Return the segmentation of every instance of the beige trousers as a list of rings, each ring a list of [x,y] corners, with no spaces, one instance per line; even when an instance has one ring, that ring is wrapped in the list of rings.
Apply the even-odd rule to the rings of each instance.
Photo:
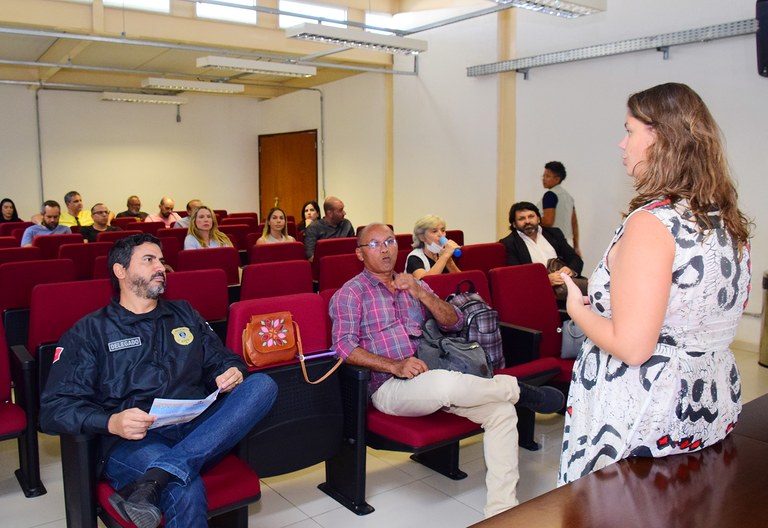
[[[410,380],[390,378],[372,395],[372,402],[375,408],[384,413],[399,416],[424,416],[441,409],[466,418],[482,426],[484,430],[484,454],[487,470],[486,475],[487,499],[484,511],[486,518],[506,510],[518,504],[516,496],[516,486],[519,478],[517,416],[514,404],[519,398],[519,390],[516,378],[505,375],[498,375],[490,379],[443,370],[430,370]]]

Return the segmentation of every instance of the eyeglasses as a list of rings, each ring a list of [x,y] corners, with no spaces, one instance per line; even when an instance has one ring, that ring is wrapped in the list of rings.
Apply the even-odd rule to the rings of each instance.
[[[376,240],[372,240],[366,244],[357,245],[361,248],[367,247],[373,250],[379,249],[382,245],[387,248],[392,248],[397,247],[397,240],[394,238],[389,238],[383,241]]]
[[[93,213],[94,215],[109,214],[109,211],[94,211]]]

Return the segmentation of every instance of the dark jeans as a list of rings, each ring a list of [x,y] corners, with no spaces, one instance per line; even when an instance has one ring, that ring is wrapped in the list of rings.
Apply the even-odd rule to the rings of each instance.
[[[119,489],[137,479],[150,468],[161,468],[177,477],[163,490],[160,506],[165,518],[165,526],[169,528],[191,528],[207,526],[207,502],[200,472],[217,462],[239,442],[269,411],[277,395],[277,386],[267,375],[253,373],[225,397],[218,400],[201,416],[185,424],[172,425],[150,430],[141,441],[122,441],[110,453],[104,469],[104,475],[114,488]]]

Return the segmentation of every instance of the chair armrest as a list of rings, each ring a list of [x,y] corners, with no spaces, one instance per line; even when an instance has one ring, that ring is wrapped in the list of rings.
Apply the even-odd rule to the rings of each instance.
[[[31,426],[36,429],[37,425],[39,405],[38,399],[39,397],[37,383],[37,362],[24,345],[15,345],[11,347],[12,353],[11,357],[12,361],[12,376],[15,386],[15,394],[17,403],[20,404],[27,414],[27,421],[31,422]]]
[[[96,475],[97,455],[97,438],[93,435],[74,435],[62,434],[60,438],[63,481],[67,526],[72,527],[97,528],[97,512],[96,489],[98,476]]]
[[[539,358],[539,351],[542,333],[541,331],[507,323],[500,322],[499,327],[502,338],[502,346],[505,359],[505,365],[509,367],[529,362]]]
[[[365,433],[367,426],[368,386],[370,375],[369,369],[344,363],[339,371],[341,386],[342,403],[344,415],[344,437],[346,442],[365,444]]]

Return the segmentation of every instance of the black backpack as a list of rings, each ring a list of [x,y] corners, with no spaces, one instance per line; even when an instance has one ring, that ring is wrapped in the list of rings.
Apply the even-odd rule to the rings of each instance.
[[[479,343],[491,359],[494,369],[504,368],[505,362],[503,351],[501,334],[498,323],[498,313],[486,303],[476,291],[475,287],[471,280],[463,280],[457,285],[456,292],[447,297],[446,301],[461,310],[464,316],[464,327],[458,332],[459,336],[470,341],[475,341]],[[460,292],[466,282],[469,286],[468,291],[464,293]]]

